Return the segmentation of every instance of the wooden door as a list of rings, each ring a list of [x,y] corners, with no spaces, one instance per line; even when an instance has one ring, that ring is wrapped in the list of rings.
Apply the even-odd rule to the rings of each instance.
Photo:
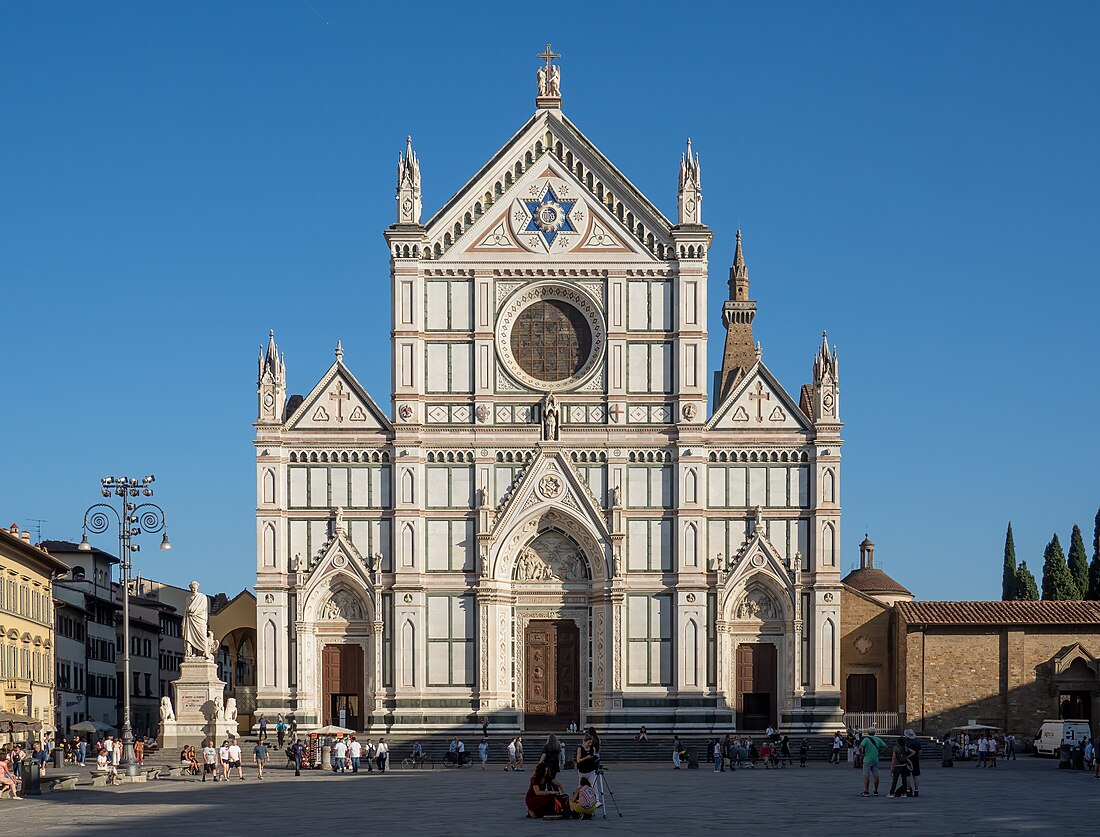
[[[525,632],[525,668],[525,728],[530,729],[563,729],[571,721],[579,721],[579,631],[574,622],[566,620],[540,620],[529,623]]]
[[[865,674],[851,674],[847,677],[846,686],[846,698],[845,709],[849,712],[877,712],[877,683],[876,676],[870,672]]]
[[[364,677],[364,651],[358,644],[333,644],[324,646],[322,653],[322,699],[321,710],[323,722],[327,724],[340,724],[339,710],[344,708],[344,725],[356,730],[362,729],[365,720],[362,714]]]
[[[777,651],[775,646],[769,643],[742,643],[737,646],[735,662],[737,718],[738,729],[742,731],[758,731],[777,724]]]

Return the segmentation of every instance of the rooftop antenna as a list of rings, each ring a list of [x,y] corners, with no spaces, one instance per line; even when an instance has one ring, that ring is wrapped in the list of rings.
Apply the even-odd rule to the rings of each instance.
[[[26,520],[34,526],[29,528],[34,528],[36,535],[34,543],[42,543],[42,524],[43,524],[49,521],[45,519],[27,518]]]

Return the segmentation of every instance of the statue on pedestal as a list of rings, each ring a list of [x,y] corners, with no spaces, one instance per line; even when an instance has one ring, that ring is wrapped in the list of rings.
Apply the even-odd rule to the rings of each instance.
[[[199,593],[199,584],[196,580],[189,584],[191,595],[187,605],[183,620],[183,635],[185,646],[185,656],[212,659],[208,638],[208,601],[205,595]]]

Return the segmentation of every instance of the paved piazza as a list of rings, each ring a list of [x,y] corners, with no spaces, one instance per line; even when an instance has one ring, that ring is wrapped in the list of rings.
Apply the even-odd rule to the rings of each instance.
[[[291,771],[275,768],[262,783],[252,774],[244,781],[203,785],[191,780],[163,780],[144,786],[62,792],[20,802],[0,801],[5,819],[34,824],[35,835],[98,835],[132,833],[171,834],[200,833],[231,837],[267,832],[308,834],[363,833],[439,835],[537,833],[569,829],[639,835],[715,831],[762,834],[770,830],[800,828],[811,834],[915,833],[997,835],[1016,832],[1074,832],[1100,815],[1100,781],[1083,772],[1058,771],[1054,761],[1025,758],[1007,767],[980,770],[960,764],[953,769],[926,768],[920,799],[860,798],[859,772],[850,767],[813,763],[805,769],[745,770],[715,775],[710,769],[674,771],[671,767],[633,766],[607,772],[623,817],[609,805],[607,821],[556,823],[525,820],[522,800],[530,773],[515,774],[477,768],[337,776],[313,771],[296,780]],[[570,790],[577,774],[565,772],[563,785]]]

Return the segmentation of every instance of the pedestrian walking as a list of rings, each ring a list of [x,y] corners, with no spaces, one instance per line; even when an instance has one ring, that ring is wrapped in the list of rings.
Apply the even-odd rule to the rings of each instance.
[[[296,778],[301,775],[301,769],[305,751],[304,746],[296,738],[290,746],[290,754],[294,764]]]
[[[257,769],[258,779],[262,780],[264,771],[268,758],[268,749],[265,738],[260,738],[254,748],[253,755],[255,764]]]
[[[483,738],[478,747],[481,764],[483,770],[486,769],[488,758],[489,743],[487,738]]]
[[[380,773],[384,773],[386,769],[386,765],[388,758],[388,745],[385,743],[384,738],[380,738],[376,748],[376,759],[378,767]]]
[[[214,746],[214,742],[212,739],[207,741],[202,750],[203,762],[203,771],[202,782],[205,782],[208,774],[212,776],[214,783],[218,781],[217,763],[218,761],[218,751]]]
[[[810,747],[808,738],[803,738],[800,744],[800,767],[806,767],[806,763],[809,750]]]
[[[840,764],[840,758],[843,747],[843,739],[838,731],[834,736],[832,754],[830,760],[830,764]]]
[[[225,781],[229,780],[230,773],[229,754],[229,744],[228,739],[223,742],[218,751],[218,754],[221,766],[222,777]]]
[[[276,728],[278,748],[282,749],[284,745],[284,739],[286,734],[287,726],[280,715]]]
[[[345,760],[347,757],[347,745],[342,737],[337,739],[332,748],[331,755],[331,765],[333,772],[343,772],[345,768]]]
[[[363,749],[363,758],[365,761],[368,773],[372,773],[374,770],[374,761],[376,754],[376,749],[372,739],[368,738]]]
[[[243,766],[243,752],[235,738],[230,740],[227,750],[229,758],[229,768],[227,771],[227,778],[232,769],[236,769],[239,779],[244,781]]]
[[[268,720],[262,712],[259,719],[259,740],[262,741],[266,739],[267,735]]]
[[[510,770],[514,771],[517,770],[516,763],[516,756],[517,752],[516,745],[516,740],[514,737],[509,743],[507,748],[508,756],[508,763],[504,769],[506,771]]]
[[[674,735],[672,761],[674,769],[681,769],[681,758],[682,746],[678,735]]]

